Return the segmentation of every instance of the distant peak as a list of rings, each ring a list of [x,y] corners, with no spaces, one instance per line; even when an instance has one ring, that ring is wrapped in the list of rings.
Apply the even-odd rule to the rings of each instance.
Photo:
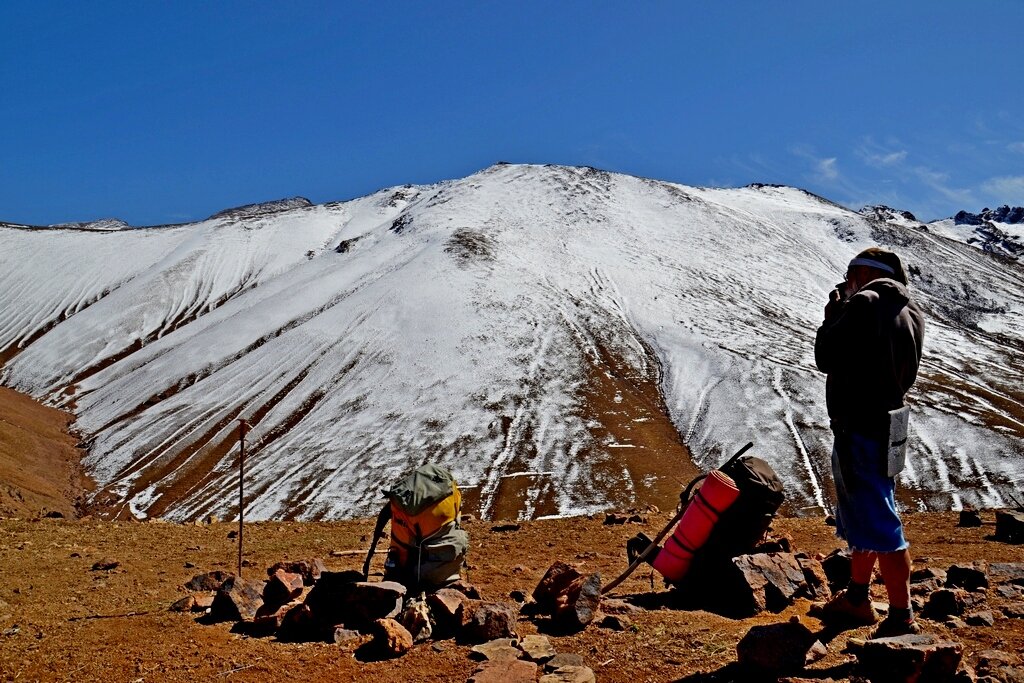
[[[1011,207],[1007,204],[995,209],[984,208],[980,213],[976,214],[965,211],[958,212],[953,218],[955,225],[972,225],[979,226],[991,222],[995,223],[1014,224],[1024,223],[1024,207]]]
[[[312,206],[312,202],[308,198],[296,196],[294,197],[259,203],[250,204],[224,210],[211,215],[210,219],[223,218],[247,218],[277,213]]]
[[[114,218],[107,218],[94,221],[82,222],[68,222],[49,225],[49,228],[73,229],[102,231],[113,231],[130,229],[132,226],[120,219]]]
[[[870,205],[862,208],[858,213],[863,216],[878,218],[884,220],[888,220],[894,218],[900,218],[910,221],[919,222],[914,214],[908,211],[896,209],[885,205]]]

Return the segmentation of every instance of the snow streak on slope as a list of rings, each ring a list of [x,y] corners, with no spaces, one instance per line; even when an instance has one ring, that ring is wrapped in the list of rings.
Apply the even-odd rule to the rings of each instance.
[[[1001,505],[1020,479],[1024,421],[1021,350],[1023,278],[1021,268],[913,225],[861,216],[795,189],[761,186],[732,190],[699,189],[579,168],[498,165],[459,181],[389,190],[351,202],[290,208],[271,215],[223,214],[194,225],[111,232],[0,230],[4,263],[0,275],[0,348],[26,346],[3,369],[3,383],[73,407],[90,445],[89,467],[108,501],[135,511],[182,519],[229,510],[237,483],[237,450],[232,429],[239,416],[254,423],[247,469],[247,516],[320,518],[371,512],[388,480],[427,459],[445,463],[474,493],[484,514],[496,511],[510,475],[521,475],[519,515],[579,513],[643,496],[650,478],[623,454],[632,444],[596,438],[586,398],[595,371],[611,373],[608,357],[641,377],[659,377],[667,411],[703,469],[713,466],[748,439],[786,480],[795,507],[828,505],[828,434],[823,379],[813,366],[812,341],[828,291],[855,252],[874,243],[891,245],[906,256],[930,324],[920,390],[915,390],[913,464],[904,477],[914,506]]]

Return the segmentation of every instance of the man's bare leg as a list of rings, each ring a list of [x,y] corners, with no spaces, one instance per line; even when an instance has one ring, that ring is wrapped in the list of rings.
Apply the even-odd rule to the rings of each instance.
[[[866,586],[870,585],[877,554],[874,552],[852,550],[851,567],[851,582]]]
[[[909,549],[904,550],[877,554],[879,567],[887,592],[891,608],[902,609],[910,608],[910,588],[911,560]]]

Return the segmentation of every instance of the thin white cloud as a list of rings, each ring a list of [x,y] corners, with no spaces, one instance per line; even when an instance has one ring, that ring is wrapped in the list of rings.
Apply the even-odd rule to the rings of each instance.
[[[837,180],[840,176],[836,157],[831,157],[818,160],[817,165],[817,173],[823,180],[833,181]]]
[[[997,199],[1002,203],[1015,204],[1024,204],[1024,176],[1004,176],[991,178],[982,184],[981,189],[990,196]]]
[[[1020,142],[1011,143],[1006,147],[1011,151],[1024,154],[1024,141]]]

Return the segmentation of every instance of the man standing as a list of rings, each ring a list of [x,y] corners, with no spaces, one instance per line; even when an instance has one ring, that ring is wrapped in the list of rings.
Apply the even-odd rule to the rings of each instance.
[[[878,621],[867,592],[877,560],[891,606],[887,617],[873,633],[873,638],[918,632],[909,596],[910,555],[895,502],[895,473],[889,463],[891,449],[901,456],[900,436],[896,434],[901,419],[905,442],[906,414],[903,399],[917,377],[925,325],[920,308],[909,297],[906,272],[900,258],[891,251],[875,247],[860,252],[849,264],[845,282],[832,291],[814,344],[817,368],[827,374],[826,400],[834,438],[832,470],[837,492],[836,524],[838,537],[845,539],[852,552],[851,580],[847,588],[811,613],[826,622],[865,625]]]

